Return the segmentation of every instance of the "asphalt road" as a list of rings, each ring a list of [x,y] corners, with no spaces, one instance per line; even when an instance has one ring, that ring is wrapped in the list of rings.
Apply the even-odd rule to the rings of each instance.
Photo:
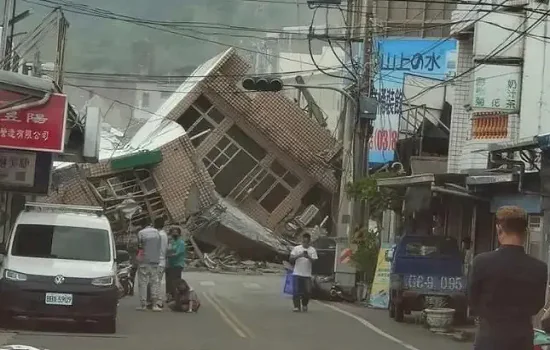
[[[243,276],[203,273],[185,273],[185,277],[199,293],[202,304],[198,314],[183,314],[166,311],[160,313],[136,311],[137,297],[123,299],[119,309],[118,331],[116,335],[88,334],[91,329],[76,329],[63,324],[50,326],[23,324],[24,329],[4,338],[6,343],[31,345],[52,350],[96,350],[100,349],[139,350],[171,350],[175,349],[196,350],[244,350],[248,349],[277,350],[311,349],[328,350],[345,348],[349,350],[438,350],[442,348],[449,350],[462,350],[471,349],[471,344],[455,342],[442,336],[434,335],[416,325],[396,324],[388,319],[387,312],[372,310],[345,305],[311,302],[309,313],[292,313],[291,300],[282,294],[282,277],[270,275],[254,276]]]

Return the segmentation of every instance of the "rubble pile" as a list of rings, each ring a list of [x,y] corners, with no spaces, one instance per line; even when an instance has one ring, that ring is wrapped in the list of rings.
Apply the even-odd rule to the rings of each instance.
[[[194,268],[205,268],[213,272],[229,272],[249,274],[278,273],[284,273],[284,266],[281,264],[263,261],[242,260],[238,253],[225,246],[219,246],[209,253],[202,253],[202,258],[197,255],[188,262],[188,266]]]

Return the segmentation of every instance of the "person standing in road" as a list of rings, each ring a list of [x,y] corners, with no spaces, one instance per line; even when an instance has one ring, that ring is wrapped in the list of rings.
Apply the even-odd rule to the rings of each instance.
[[[171,238],[167,254],[168,262],[166,273],[166,291],[169,296],[169,301],[176,295],[175,287],[176,289],[175,281],[181,280],[181,276],[185,263],[185,255],[186,251],[185,242],[178,227],[173,227],[169,230],[170,238]]]
[[[159,231],[164,225],[164,218],[160,217],[155,219],[154,226],[148,226],[138,232],[138,239],[142,252],[138,259],[138,274],[139,288],[140,306],[137,310],[147,310],[147,292],[148,286],[150,284],[152,308],[153,311],[159,311],[163,310],[159,307],[160,301],[159,295],[160,289],[159,272],[159,267],[161,247],[161,238]]]
[[[316,250],[310,245],[311,241],[311,235],[305,232],[302,236],[302,244],[294,247],[290,254],[290,261],[294,264],[293,275],[293,298],[294,312],[307,312],[312,286],[312,266],[314,261],[318,259]]]
[[[471,309],[479,318],[479,326],[474,346],[475,350],[533,350],[533,330],[532,317],[538,313],[544,306],[547,286],[547,267],[545,263],[528,255],[524,250],[524,245],[527,234],[527,213],[522,209],[515,206],[506,206],[498,209],[496,216],[496,229],[500,246],[497,250],[480,254],[475,257],[470,268],[468,287],[468,296]]]

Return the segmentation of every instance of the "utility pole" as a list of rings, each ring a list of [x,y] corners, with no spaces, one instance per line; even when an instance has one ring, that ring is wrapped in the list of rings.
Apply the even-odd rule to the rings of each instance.
[[[352,265],[340,262],[340,254],[346,249],[350,248],[353,234],[352,224],[354,200],[347,195],[346,186],[354,180],[355,157],[354,142],[354,136],[358,111],[358,91],[362,83],[358,82],[358,86],[353,87],[354,91],[353,96],[355,103],[351,103],[347,101],[344,120],[340,124],[339,136],[341,134],[342,148],[342,158],[340,188],[338,207],[338,215],[336,223],[336,241],[337,245],[334,266],[334,271],[335,281],[344,287],[351,287],[355,286],[355,269]],[[347,26],[345,35],[346,47],[351,47],[353,39],[354,15],[356,5],[359,0],[348,1],[346,20]],[[346,52],[346,56],[345,63],[354,62],[350,52]]]
[[[66,39],[67,30],[69,26],[69,24],[62,12],[58,13],[57,27],[58,31],[57,35],[57,39],[56,58],[54,74],[54,80],[61,89],[63,88],[65,55]]]
[[[365,24],[365,31],[363,45],[363,69],[361,81],[362,85],[359,89],[359,96],[364,97],[371,98],[373,94],[373,66],[372,62],[373,48],[373,24],[372,2],[377,0],[365,0],[366,19]],[[369,176],[369,142],[372,135],[373,127],[373,119],[360,118],[359,123],[359,128],[357,131],[355,148],[357,152],[355,179],[356,180]],[[358,224],[368,228],[370,214],[368,201],[357,204],[355,213],[358,214]]]
[[[8,42],[10,31],[8,28],[14,7],[15,7],[15,0],[5,0],[4,3],[3,21],[1,37],[0,48],[0,59],[1,69],[6,69],[8,66],[6,60],[8,57]]]

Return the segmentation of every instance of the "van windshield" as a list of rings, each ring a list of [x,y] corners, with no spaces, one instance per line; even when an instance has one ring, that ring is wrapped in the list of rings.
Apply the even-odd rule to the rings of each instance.
[[[12,248],[11,255],[16,256],[47,258],[65,259],[72,260],[97,261],[105,262],[110,261],[111,254],[109,234],[107,230],[98,229],[83,227],[59,226],[32,224],[19,224],[16,229]]]

